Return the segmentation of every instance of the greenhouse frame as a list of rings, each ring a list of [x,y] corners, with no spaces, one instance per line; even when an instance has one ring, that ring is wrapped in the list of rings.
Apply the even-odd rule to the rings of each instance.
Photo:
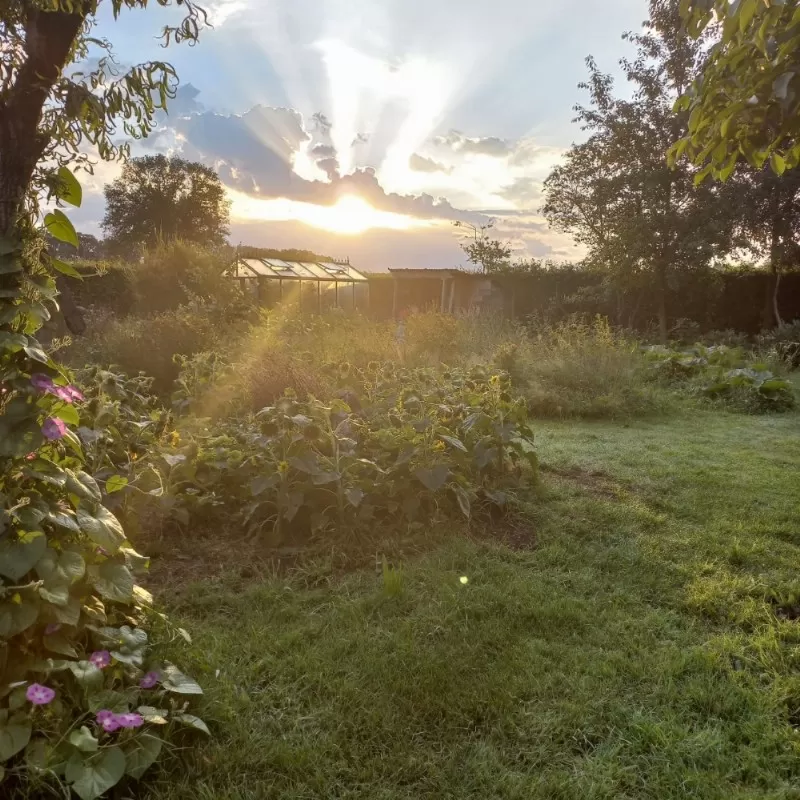
[[[315,311],[319,313],[334,308],[349,310],[366,310],[369,306],[369,285],[367,277],[354,268],[347,259],[315,262],[303,262],[287,261],[275,258],[238,258],[224,274],[238,282],[242,290],[254,296],[261,305],[272,307],[282,304],[294,304],[302,311]]]

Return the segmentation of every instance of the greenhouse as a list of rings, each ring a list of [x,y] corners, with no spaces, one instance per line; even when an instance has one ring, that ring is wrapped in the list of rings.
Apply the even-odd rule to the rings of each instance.
[[[312,262],[293,262],[272,258],[239,258],[226,272],[227,276],[238,282],[243,291],[248,292],[266,307],[273,307],[279,304],[292,304],[304,311],[321,313],[332,308],[351,310],[366,310],[369,305],[369,286],[367,277],[354,268],[347,260]]]

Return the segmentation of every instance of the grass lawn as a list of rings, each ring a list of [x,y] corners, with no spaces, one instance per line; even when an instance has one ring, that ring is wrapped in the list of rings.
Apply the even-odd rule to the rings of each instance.
[[[530,523],[536,543],[522,548],[456,534],[427,554],[404,563],[400,596],[385,591],[381,574],[373,567],[342,577],[320,566],[256,582],[231,577],[198,584],[172,597],[172,615],[196,637],[182,661],[208,688],[204,716],[213,726],[214,738],[193,756],[189,768],[155,775],[148,798],[363,798],[371,800],[410,798],[659,798],[800,798],[800,736],[790,722],[800,723],[800,499],[800,416],[749,417],[707,412],[688,413],[659,422],[539,424],[543,485],[530,498]]]

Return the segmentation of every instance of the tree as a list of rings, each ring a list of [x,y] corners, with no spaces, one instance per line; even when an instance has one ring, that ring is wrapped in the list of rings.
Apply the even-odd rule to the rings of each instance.
[[[564,164],[556,168],[546,181],[544,214],[552,226],[571,234],[589,250],[588,265],[605,270],[620,291],[635,287],[654,290],[661,340],[668,338],[668,289],[682,274],[706,268],[713,258],[731,246],[731,228],[718,187],[694,187],[694,169],[688,164],[670,170],[663,155],[685,128],[686,117],[673,114],[674,101],[686,90],[702,57],[702,44],[689,38],[682,27],[676,3],[669,0],[651,0],[650,17],[642,33],[623,36],[637,45],[636,59],[620,61],[631,90],[630,98],[616,98],[612,78],[601,72],[591,57],[587,59],[590,75],[583,87],[591,93],[589,107],[577,106],[577,120],[589,135],[587,140],[570,148]]]
[[[151,130],[154,110],[174,89],[172,68],[162,63],[135,67],[119,80],[111,75],[106,57],[90,73],[66,75],[65,66],[86,57],[93,43],[107,54],[109,45],[89,36],[99,0],[3,0],[0,5],[0,383],[0,654],[0,686],[15,687],[13,718],[3,711],[2,772],[16,793],[24,795],[73,792],[86,800],[102,795],[127,773],[140,775],[149,762],[142,761],[143,734],[130,731],[132,749],[107,748],[98,763],[97,739],[83,727],[79,745],[74,736],[97,708],[89,701],[98,691],[120,697],[140,690],[136,665],[148,663],[146,592],[136,586],[132,571],[145,561],[132,548],[88,466],[84,446],[75,429],[86,413],[75,408],[84,398],[69,376],[41,347],[35,336],[57,295],[54,274],[76,275],[74,267],[47,253],[37,211],[44,196],[80,206],[82,189],[68,165],[82,162],[78,147],[87,141],[97,146],[100,157],[112,158],[125,153],[125,147],[112,144],[117,122],[131,134]],[[186,0],[176,0],[188,13],[181,26],[165,30],[166,40],[196,37],[201,12]],[[77,232],[58,208],[43,219],[49,234],[77,246]],[[106,666],[111,659],[103,646],[122,647],[124,666],[103,673],[96,659]],[[108,0],[116,16],[125,8],[145,8],[148,0]],[[91,388],[97,395],[85,409],[90,415],[106,405],[100,379]],[[38,769],[29,758],[36,749],[45,754]],[[46,754],[55,746],[63,748],[58,764]],[[118,490],[125,479],[114,474]]]
[[[755,0],[682,0],[681,9],[688,31],[695,37],[711,36],[716,38],[701,72],[677,103],[676,110],[689,114],[688,128],[669,151],[672,164],[685,154],[696,164],[704,167],[697,177],[701,181],[709,174],[725,180],[732,175],[738,161],[743,158],[759,170],[768,160],[778,175],[800,163],[800,6],[797,0]]]
[[[466,222],[456,221],[453,226],[468,229],[469,232],[466,239],[460,245],[470,262],[480,267],[484,273],[500,272],[509,268],[512,248],[499,240],[490,238],[489,233],[495,223],[491,222],[485,225],[477,226]]]
[[[154,155],[130,160],[124,166],[121,176],[105,187],[106,211],[102,226],[107,235],[108,248],[121,254],[144,245],[151,246],[158,242],[186,241],[211,246],[223,244],[228,233],[229,206],[222,183],[214,170],[202,164],[162,155]]]

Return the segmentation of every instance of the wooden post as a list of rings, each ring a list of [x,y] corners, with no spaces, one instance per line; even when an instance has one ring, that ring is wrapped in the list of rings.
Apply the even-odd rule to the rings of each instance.
[[[449,313],[453,315],[454,309],[454,304],[456,288],[457,279],[452,277],[450,285],[450,290],[448,306]]]
[[[445,313],[447,309],[446,304],[446,293],[447,281],[444,277],[442,280],[441,294],[440,309],[442,313]]]
[[[398,280],[396,276],[392,276],[393,278],[393,298],[392,315],[393,319],[397,319],[398,293],[399,286],[398,284]]]

